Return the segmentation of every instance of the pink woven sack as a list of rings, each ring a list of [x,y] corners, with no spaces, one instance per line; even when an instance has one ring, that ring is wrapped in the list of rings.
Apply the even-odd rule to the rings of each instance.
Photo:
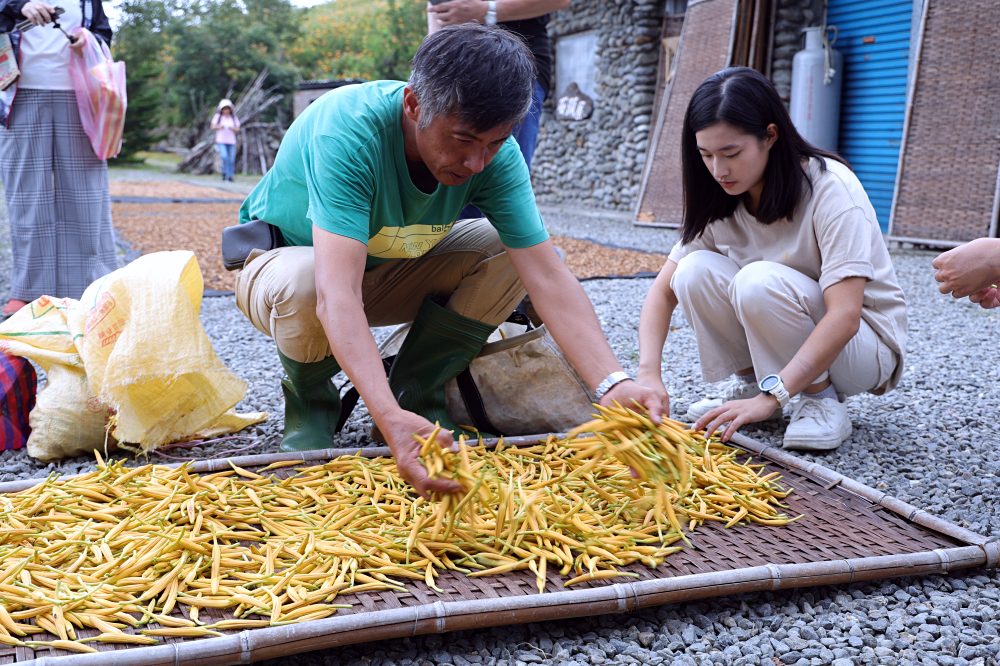
[[[78,28],[73,33],[75,37],[85,40],[85,45],[81,52],[71,48],[70,73],[77,100],[82,124],[97,157],[102,160],[117,157],[121,147],[127,105],[125,63],[114,61],[107,45],[84,28]]]

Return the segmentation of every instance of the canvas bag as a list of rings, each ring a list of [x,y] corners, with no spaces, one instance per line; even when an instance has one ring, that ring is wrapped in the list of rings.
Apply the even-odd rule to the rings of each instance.
[[[83,27],[73,31],[74,37],[86,41],[81,53],[71,48],[70,65],[70,74],[78,105],[81,121],[96,156],[102,160],[116,157],[121,148],[127,104],[125,62],[114,62],[107,45]]]
[[[586,385],[567,360],[544,324],[534,326],[528,319],[512,317],[516,321],[508,321],[500,326],[467,369],[445,385],[447,410],[456,424],[474,427],[484,433],[509,436],[563,432],[591,419],[593,411],[593,397]],[[404,325],[394,331],[380,346],[383,358],[396,355],[410,326]]]

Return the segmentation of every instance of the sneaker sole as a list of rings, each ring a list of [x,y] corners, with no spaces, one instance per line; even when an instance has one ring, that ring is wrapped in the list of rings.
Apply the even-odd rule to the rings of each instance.
[[[853,432],[853,427],[849,426],[843,434],[820,439],[798,440],[790,440],[787,438],[783,439],[782,448],[789,450],[814,451],[827,451],[836,449],[845,441],[850,437]]]

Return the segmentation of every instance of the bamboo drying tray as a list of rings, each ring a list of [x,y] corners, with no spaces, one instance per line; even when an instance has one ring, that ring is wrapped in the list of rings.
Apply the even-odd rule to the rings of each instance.
[[[580,587],[564,588],[556,571],[547,577],[552,592],[538,594],[533,572],[515,572],[493,577],[473,578],[449,570],[436,581],[445,592],[434,592],[418,581],[409,581],[407,593],[386,591],[343,596],[337,602],[354,604],[331,617],[297,624],[239,631],[215,638],[168,638],[156,646],[95,645],[101,653],[77,654],[52,649],[0,646],[0,665],[29,663],[62,666],[151,666],[196,662],[201,665],[244,663],[344,645],[424,634],[633,611],[640,608],[741,593],[847,583],[901,576],[936,574],[977,567],[996,567],[1000,561],[1000,541],[978,535],[826,468],[738,434],[729,442],[753,455],[754,461],[782,474],[782,485],[793,490],[786,500],[791,515],[802,513],[805,518],[783,527],[743,526],[727,530],[717,523],[705,524],[689,535],[693,545],[671,556],[656,570],[637,564],[623,568],[640,576],[629,583],[593,582]],[[354,449],[328,449],[311,452],[237,457],[232,462],[248,470],[290,459],[316,464],[341,455],[360,453]],[[228,459],[194,462],[191,472],[209,473],[230,468]],[[16,492],[42,482],[40,478],[0,484],[0,493]],[[201,618],[208,622],[233,616],[224,611],[205,609]],[[546,436],[506,438],[507,445],[533,444]],[[389,456],[387,448],[369,448],[359,452],[368,457]],[[293,466],[268,472],[277,476],[294,474]],[[77,630],[81,638],[97,631]]]

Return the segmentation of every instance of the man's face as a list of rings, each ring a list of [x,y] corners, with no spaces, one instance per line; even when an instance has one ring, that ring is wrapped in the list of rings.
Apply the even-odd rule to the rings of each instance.
[[[416,145],[419,157],[439,183],[446,186],[456,186],[465,183],[470,177],[483,171],[490,163],[513,130],[513,123],[478,133],[453,115],[436,117],[425,129],[417,128],[415,135]]]

